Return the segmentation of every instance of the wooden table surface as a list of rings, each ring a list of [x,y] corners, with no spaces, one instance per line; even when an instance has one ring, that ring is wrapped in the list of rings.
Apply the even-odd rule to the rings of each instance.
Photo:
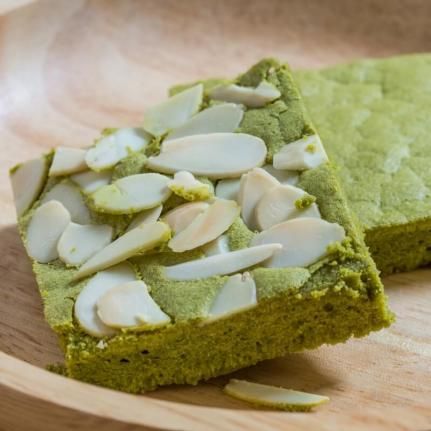
[[[295,67],[316,67],[365,56],[377,56],[431,50],[431,1],[369,0],[255,1],[247,0],[195,1],[41,0],[0,18],[0,388],[0,430],[82,430],[86,429],[123,430],[175,429],[200,430],[406,430],[425,431],[431,429],[431,269],[393,276],[384,280],[391,307],[397,315],[397,322],[390,328],[363,339],[266,362],[237,373],[239,377],[329,395],[332,401],[310,415],[251,410],[247,405],[224,396],[220,389],[228,378],[219,378],[195,387],[169,387],[144,396],[133,396],[110,391],[59,377],[43,370],[43,366],[62,359],[55,337],[44,321],[33,275],[17,232],[7,169],[14,164],[58,145],[79,146],[89,144],[101,127],[140,124],[144,108],[165,97],[166,88],[175,83],[213,75],[234,75],[262,57],[272,55],[288,60]]]

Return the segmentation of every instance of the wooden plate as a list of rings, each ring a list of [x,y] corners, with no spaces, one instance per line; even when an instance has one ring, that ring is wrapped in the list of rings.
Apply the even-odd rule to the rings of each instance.
[[[222,394],[220,388],[228,378],[219,378],[195,387],[169,387],[144,396],[132,396],[80,383],[48,373],[42,367],[62,358],[55,337],[44,322],[33,276],[18,235],[6,168],[60,144],[74,146],[88,144],[102,127],[140,123],[144,108],[165,96],[166,88],[172,84],[207,76],[236,74],[262,57],[272,55],[289,60],[294,67],[314,67],[365,56],[382,56],[430,49],[431,35],[429,23],[431,3],[426,1],[367,0],[259,1],[243,0],[195,1],[41,0],[0,18],[0,143],[1,147],[0,210],[0,430],[65,430],[92,429],[151,430],[155,429],[184,430],[335,430],[425,430],[431,428],[431,339],[429,325],[431,302],[431,270],[424,270],[385,279],[391,305],[399,319],[392,327],[363,339],[266,362],[235,374],[258,381],[326,394],[333,400],[313,414],[293,414],[255,410]]]

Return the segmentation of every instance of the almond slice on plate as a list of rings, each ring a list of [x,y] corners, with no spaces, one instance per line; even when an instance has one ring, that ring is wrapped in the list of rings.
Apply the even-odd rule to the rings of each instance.
[[[169,182],[169,177],[155,173],[146,173],[128,176],[120,179],[109,185],[103,187],[99,189],[91,195],[91,204],[96,211],[114,214],[130,214],[158,206],[163,202],[171,195],[171,191],[167,186]]]
[[[75,316],[79,324],[88,334],[99,337],[107,336],[115,334],[116,330],[105,325],[100,319],[97,314],[97,302],[104,294],[114,287],[128,282],[135,281],[137,277],[135,272],[130,264],[124,262],[98,273],[91,278],[79,294],[75,302],[74,311]]]
[[[85,194],[89,194],[94,192],[103,186],[107,185],[111,182],[112,173],[109,171],[100,172],[96,172],[89,170],[84,172],[75,174],[69,177],[73,182],[78,185]]]
[[[211,321],[231,315],[251,308],[257,305],[256,286],[254,281],[248,272],[241,274],[237,274],[230,276],[218,293],[213,302],[210,308],[207,320]]]
[[[216,239],[207,244],[202,248],[204,252],[207,257],[219,254],[226,253],[230,252],[229,242],[229,238],[228,235],[221,235]]]
[[[147,167],[155,171],[171,174],[183,170],[188,171],[195,175],[205,176],[212,179],[238,177],[243,173],[257,166],[261,166],[264,162],[267,152],[265,144],[262,139],[251,135],[240,133],[213,133],[215,134],[195,135],[181,138],[170,141],[168,147],[157,156],[149,158]]]
[[[240,188],[238,196],[238,202],[241,207],[241,215],[246,225],[253,230],[257,228],[257,224],[255,218],[255,207],[263,195],[270,189],[279,185],[279,182],[271,175],[261,168],[256,168],[241,177]]]
[[[185,123],[168,134],[162,145],[163,152],[169,144],[169,140],[176,139],[181,137],[199,134],[204,134],[224,132],[234,132],[239,126],[242,120],[244,112],[242,107],[240,105],[231,103],[226,103],[210,107],[196,114]]]
[[[179,93],[156,106],[150,108],[145,111],[143,126],[146,131],[155,136],[160,136],[173,129],[180,127],[194,115],[198,112],[203,98],[203,84],[198,84]]]
[[[226,394],[235,398],[248,402],[257,406],[268,407],[288,411],[309,411],[314,407],[329,401],[329,397],[308,393],[267,385],[250,382],[243,380],[231,379],[224,389]]]
[[[193,201],[196,200],[206,200],[210,198],[213,194],[212,187],[208,184],[202,182],[196,179],[190,172],[184,171],[180,171],[174,174],[174,178],[168,182],[168,186],[171,191],[177,195],[187,200]]]
[[[147,210],[145,210],[135,216],[128,227],[126,231],[127,232],[137,227],[142,224],[154,223],[154,222],[158,221],[159,218],[161,214],[163,208],[162,204],[158,206]]]
[[[215,195],[217,198],[237,201],[239,193],[240,187],[240,178],[235,178],[233,179],[227,179],[218,181],[215,190]]]
[[[76,148],[62,147],[58,147],[55,152],[51,166],[49,172],[49,176],[60,176],[82,171],[88,169],[85,159],[86,154],[86,150]]]
[[[151,141],[152,137],[142,129],[138,128],[121,128],[99,139],[95,145],[87,151],[85,158],[87,165],[93,170],[97,172],[112,168],[121,160],[126,157],[132,152],[142,151]]]
[[[138,327],[142,329],[146,327],[152,328],[170,323],[170,317],[164,313],[150,295],[146,284],[142,281],[132,281],[117,286],[109,290],[97,300],[97,314],[104,324],[110,327],[117,328],[133,328]]]
[[[170,229],[165,223],[155,222],[156,223],[143,224],[121,236],[97,253],[84,264],[74,276],[74,280],[80,279],[96,272],[114,265],[128,259],[133,256],[155,248],[167,241],[170,236]]]
[[[70,182],[66,181],[54,185],[42,198],[41,203],[46,203],[50,201],[55,200],[62,203],[65,208],[69,211],[72,221],[79,224],[90,224],[91,220],[90,212],[86,205],[79,189],[79,188]]]
[[[58,258],[57,245],[61,236],[70,222],[71,217],[67,209],[59,201],[51,201],[42,205],[36,209],[29,223],[26,234],[26,246],[29,256],[40,263],[46,263]]]
[[[277,242],[282,244],[283,248],[279,251],[270,259],[264,262],[264,266],[269,267],[281,268],[286,267],[306,267],[316,262],[327,254],[328,246],[336,242],[342,241],[345,237],[345,232],[342,226],[336,223],[330,223],[322,219],[316,218],[296,218],[276,225],[256,235],[251,241],[251,245],[255,246]]]
[[[238,216],[240,209],[235,201],[221,200],[216,200],[193,220],[187,227],[175,235],[169,242],[169,247],[176,252],[181,252],[199,247],[215,239],[225,232],[232,224]]]
[[[10,172],[10,179],[12,187],[17,215],[20,217],[33,203],[36,200],[40,193],[44,184],[48,168],[48,164],[45,158],[36,159],[30,160],[13,168]]]
[[[221,100],[227,102],[239,103],[249,107],[255,108],[264,106],[268,103],[280,98],[281,94],[279,90],[272,84],[266,81],[261,81],[257,87],[245,87],[234,84],[222,85],[215,88],[210,92],[210,98],[217,100]]]
[[[255,265],[268,259],[275,253],[281,250],[282,245],[277,243],[272,244],[267,244],[259,246],[247,248],[231,252],[203,258],[171,266],[165,267],[165,276],[170,279],[177,280],[190,280],[207,278],[212,276],[232,274]]]
[[[296,202],[307,195],[305,191],[294,186],[288,185],[279,185],[268,190],[259,201],[255,209],[255,215],[258,227],[262,230],[268,229],[275,225],[287,220],[300,217],[306,217],[321,218],[320,213],[316,203],[311,203],[307,208],[301,209],[297,209]]]
[[[299,181],[299,177],[298,172],[289,170],[284,170],[276,169],[271,165],[267,164],[262,167],[262,169],[263,169],[278,180],[282,185],[286,185],[286,184],[295,186],[298,182]]]
[[[111,226],[107,225],[81,225],[73,223],[69,223],[58,242],[57,248],[58,254],[61,260],[68,265],[77,266],[81,265],[99,251],[108,245],[112,241],[113,230]]]
[[[209,207],[209,204],[205,202],[191,202],[179,206],[173,209],[164,215],[163,219],[170,227],[173,232],[178,233],[185,229],[196,217]]]
[[[318,135],[311,135],[294,142],[284,145],[280,151],[273,156],[273,164],[274,168],[278,169],[297,170],[301,171],[318,167],[319,165],[328,161],[328,158],[324,148]]]

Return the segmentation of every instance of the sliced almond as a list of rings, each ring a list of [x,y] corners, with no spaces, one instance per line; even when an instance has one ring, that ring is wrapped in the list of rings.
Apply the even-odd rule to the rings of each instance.
[[[85,159],[88,166],[95,171],[101,171],[112,168],[114,166],[121,160],[133,152],[142,151],[148,144],[151,141],[152,137],[142,129],[138,128],[121,128],[103,137],[91,148],[87,151]]]
[[[246,225],[253,230],[257,228],[257,224],[255,218],[255,207],[265,192],[274,187],[279,185],[279,183],[276,179],[261,168],[256,168],[241,177],[240,188],[238,196],[238,202],[241,207],[241,215]]]
[[[194,221],[196,217],[209,207],[209,204],[205,202],[191,202],[179,206],[166,213],[163,219],[170,227],[173,232],[178,233],[182,231]]]
[[[47,172],[48,164],[46,158],[32,159],[20,165],[11,170],[10,177],[16,210],[18,217],[22,216],[25,211],[29,209],[40,193],[44,184]]]
[[[158,206],[147,210],[145,210],[135,216],[128,227],[126,232],[127,232],[137,227],[142,224],[147,224],[157,222],[161,214],[163,208],[162,204]]]
[[[66,181],[57,184],[44,195],[40,203],[45,203],[54,200],[62,203],[65,208],[69,211],[72,221],[79,224],[90,224],[91,220],[90,213],[78,188],[73,184]]]
[[[51,201],[42,205],[35,210],[34,214],[29,223],[26,234],[26,246],[29,256],[40,263],[46,263],[58,258],[57,244],[64,231],[70,222],[71,217],[68,211],[60,202],[55,201]]]
[[[224,389],[225,393],[240,400],[245,401],[258,406],[274,408],[289,411],[308,411],[312,408],[321,404],[329,401],[329,397],[272,386],[254,383],[243,380],[231,379]]]
[[[208,184],[202,182],[196,179],[190,172],[184,171],[180,171],[174,174],[174,178],[168,182],[168,186],[172,192],[181,197],[187,200],[193,201],[196,200],[205,200],[209,199],[212,195],[212,187]]]
[[[98,273],[91,278],[79,294],[75,302],[74,311],[75,316],[80,326],[90,335],[101,337],[115,334],[116,330],[105,325],[100,319],[97,314],[97,302],[105,293],[116,286],[136,280],[136,276],[135,272],[130,264],[124,262]]]
[[[181,126],[173,130],[165,139],[162,145],[164,149],[169,145],[169,140],[176,139],[181,137],[199,134],[204,134],[226,132],[234,132],[239,126],[242,120],[244,112],[242,107],[239,105],[231,103],[226,103],[213,106],[198,113]]]
[[[330,223],[322,219],[316,218],[298,218],[275,225],[271,228],[256,235],[250,243],[255,246],[277,242],[283,245],[283,249],[279,251],[270,259],[263,263],[267,267],[306,267],[316,262],[327,254],[328,246],[336,242],[342,241],[345,237],[345,232],[342,226],[335,223]]]
[[[304,209],[299,209],[295,206],[296,201],[307,195],[305,191],[299,188],[289,185],[279,185],[266,191],[256,206],[255,211],[255,215],[258,227],[262,230],[268,229],[277,224],[290,219],[301,217],[306,217],[321,218],[318,206],[314,203]]]
[[[217,200],[195,218],[185,229],[175,235],[169,242],[169,247],[176,252],[181,252],[199,247],[215,239],[225,232],[232,224],[238,216],[240,210],[235,201]]]
[[[167,186],[169,182],[169,178],[160,174],[152,173],[146,173],[144,174],[138,174],[124,177],[107,186],[102,187],[91,195],[91,200],[92,204],[97,211],[113,214],[130,214],[158,206],[170,196],[171,192]]]
[[[279,90],[272,84],[266,81],[261,81],[257,87],[246,87],[233,84],[218,86],[211,91],[210,96],[213,99],[228,102],[238,103],[246,105],[246,106],[255,108],[264,106],[268,103],[280,98],[281,94]]]
[[[318,135],[311,135],[294,142],[288,144],[282,147],[280,151],[273,156],[273,164],[276,169],[298,170],[300,171],[315,168],[321,164],[327,162],[328,158],[324,148]]]
[[[89,194],[94,192],[100,188],[110,183],[112,175],[111,171],[99,172],[89,171],[84,172],[75,174],[70,177],[71,180],[79,186],[84,193]]]
[[[219,291],[210,308],[208,320],[212,321],[224,317],[243,311],[244,311],[257,305],[256,286],[254,281],[248,272],[241,274],[236,274],[230,277]]]
[[[296,171],[284,170],[275,169],[272,165],[267,164],[262,167],[262,169],[263,169],[277,179],[282,185],[286,185],[286,184],[295,186],[298,182],[299,180],[299,176],[297,172]]]
[[[188,280],[201,279],[219,275],[226,275],[238,272],[242,270],[250,267],[268,259],[275,253],[281,250],[282,246],[277,243],[272,244],[267,244],[259,246],[247,248],[231,252],[203,258],[171,266],[165,267],[165,276],[170,279],[177,280]]]
[[[85,159],[86,154],[86,150],[76,148],[62,147],[58,147],[55,152],[54,156],[49,172],[49,176],[60,176],[82,171],[88,169]]]
[[[216,239],[207,244],[202,248],[204,252],[207,257],[219,254],[226,253],[230,252],[229,242],[229,238],[228,235],[221,235]]]
[[[133,256],[155,248],[167,241],[170,235],[170,229],[165,223],[155,222],[156,223],[143,224],[121,236],[107,246],[96,254],[85,263],[74,276],[74,280],[83,278],[96,272],[114,265],[128,259]]]
[[[100,297],[97,303],[98,315],[104,324],[110,327],[119,328],[129,328],[138,327],[141,329],[146,326],[152,327],[151,328],[168,324],[171,318],[163,312],[150,295],[146,284],[142,281],[132,281],[117,286],[107,291],[104,295]]]
[[[108,245],[112,239],[113,230],[111,226],[107,225],[81,225],[73,223],[70,223],[61,236],[57,246],[58,254],[61,260],[68,265],[77,266],[81,265],[99,251]]]
[[[239,177],[234,179],[227,179],[218,181],[215,190],[215,194],[217,198],[237,201],[240,188],[240,181]]]
[[[265,144],[262,139],[251,135],[239,133],[216,133],[212,134],[189,136],[170,141],[166,151],[162,151],[159,155],[148,159],[148,167],[153,170],[165,173],[173,173],[183,170],[188,171],[195,175],[206,176],[213,179],[234,177],[238,177],[254,167],[262,165],[265,159],[267,150]]]
[[[203,98],[203,84],[198,84],[171,97],[165,101],[147,110],[145,113],[143,124],[144,129],[155,136],[160,136],[173,129],[180,127],[194,115],[198,112]]]

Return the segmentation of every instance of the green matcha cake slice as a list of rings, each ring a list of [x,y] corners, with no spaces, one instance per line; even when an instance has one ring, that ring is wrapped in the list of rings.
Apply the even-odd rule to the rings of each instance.
[[[429,148],[431,132],[431,54],[403,56],[380,60],[364,60],[319,71],[296,72],[305,102],[331,158],[340,167],[338,172],[350,207],[355,213],[364,229],[366,242],[379,269],[385,274],[409,270],[431,263],[431,158]]]
[[[36,275],[47,321],[60,338],[68,377],[137,394],[167,384],[191,384],[275,357],[366,335],[389,325],[392,319],[377,271],[364,243],[361,231],[355,224],[317,131],[310,122],[288,67],[273,60],[264,60],[233,81],[211,81],[178,88],[170,98],[146,112],[143,128],[106,129],[89,150],[57,149],[40,159],[19,166],[10,171],[19,215],[19,227]]]

